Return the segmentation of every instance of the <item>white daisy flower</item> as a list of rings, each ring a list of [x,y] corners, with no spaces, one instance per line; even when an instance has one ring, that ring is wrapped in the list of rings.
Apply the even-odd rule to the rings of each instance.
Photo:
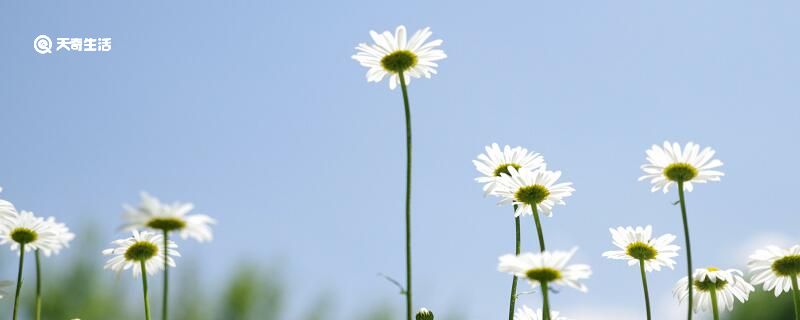
[[[105,264],[104,269],[110,269],[118,273],[132,268],[133,276],[137,277],[142,273],[141,264],[144,263],[148,275],[153,275],[165,267],[163,251],[166,250],[167,256],[166,264],[172,267],[176,267],[172,256],[180,257],[180,253],[177,250],[177,244],[171,240],[167,242],[167,248],[164,247],[163,235],[153,232],[132,230],[132,237],[124,239],[116,240],[111,243],[117,247],[108,249],[101,251],[105,255],[114,255]]]
[[[719,181],[725,173],[714,170],[724,164],[718,159],[711,159],[716,152],[708,146],[701,151],[699,145],[689,142],[682,150],[678,143],[671,143],[666,140],[662,146],[654,145],[646,151],[648,163],[641,166],[646,175],[639,177],[639,181],[649,179],[653,185],[651,191],[655,192],[661,188],[665,194],[673,183],[683,183],[685,191],[693,191],[693,183],[705,183],[711,181]]]
[[[436,40],[425,42],[432,34],[429,27],[418,31],[408,41],[405,27],[401,25],[397,27],[394,35],[387,30],[380,34],[374,31],[369,32],[375,44],[361,43],[355,48],[358,52],[351,57],[363,66],[369,68],[366,74],[367,82],[380,82],[385,76],[390,75],[389,84],[390,89],[395,89],[399,83],[399,74],[403,73],[406,84],[410,83],[411,77],[416,78],[424,77],[428,78],[437,73],[436,68],[438,64],[434,62],[447,57],[443,50],[436,48],[442,44],[443,40]]]
[[[75,234],[71,233],[68,227],[64,223],[60,223],[56,221],[54,217],[48,217],[44,222],[48,224],[48,228],[56,235],[54,237],[56,241],[53,246],[52,251],[42,251],[46,256],[50,256],[52,254],[58,254],[60,250],[69,246],[69,242],[75,238]]]
[[[518,308],[514,314],[514,320],[543,320],[543,309],[538,309],[534,310],[526,306],[521,307],[523,308]],[[560,313],[557,311],[550,311],[550,320],[569,320],[568,318],[559,316]]]
[[[534,288],[543,283],[559,285],[565,285],[576,289],[582,292],[588,291],[587,287],[579,281],[583,279],[588,279],[592,272],[590,266],[583,264],[566,265],[578,249],[573,249],[570,251],[545,251],[541,253],[523,253],[519,255],[508,254],[500,257],[499,260],[498,271],[507,273],[527,279]]]
[[[622,250],[605,251],[602,255],[607,258],[621,260],[627,260],[629,266],[637,265],[641,259],[643,261],[646,272],[659,271],[665,266],[673,270],[676,263],[672,258],[678,256],[679,246],[670,243],[675,240],[676,236],[671,234],[665,234],[657,238],[652,238],[652,226],[643,227],[619,227],[615,229],[609,229],[613,240],[613,244]]]
[[[474,180],[484,184],[483,189],[486,195],[491,194],[494,190],[496,184],[496,180],[500,179],[502,173],[510,174],[507,167],[511,166],[518,170],[527,170],[532,171],[544,167],[545,163],[543,157],[538,153],[530,152],[526,149],[521,147],[512,148],[507,145],[501,150],[497,143],[491,144],[493,145],[484,147],[486,152],[477,156],[477,160],[473,160],[473,164],[482,175]]]
[[[213,239],[212,231],[210,225],[217,222],[213,219],[205,214],[187,215],[194,208],[194,204],[176,202],[172,204],[162,204],[160,200],[142,191],[140,206],[135,208],[126,205],[123,217],[126,223],[122,228],[127,231],[148,228],[168,232],[177,231],[183,240],[190,237],[200,242],[209,241]]]
[[[693,279],[692,284],[694,288],[694,304],[693,309],[695,313],[701,310],[705,311],[711,309],[711,294],[715,292],[720,309],[724,308],[731,312],[736,299],[743,303],[747,301],[750,293],[754,291],[754,287],[742,278],[742,271],[735,269],[722,270],[711,267],[697,269],[693,275]],[[684,276],[677,284],[673,291],[674,296],[682,303],[688,296],[688,291],[689,281]]]
[[[0,280],[0,299],[1,299],[5,296],[11,294],[5,290],[8,288],[13,287],[15,283],[11,281],[6,280],[2,280],[1,282]]]
[[[52,226],[43,219],[35,216],[32,212],[26,211],[22,211],[17,215],[10,218],[7,223],[3,224],[0,228],[0,244],[5,244],[10,243],[10,247],[12,251],[18,251],[20,246],[24,244],[25,252],[39,250],[47,256],[61,249],[62,247],[58,233]]]
[[[561,175],[561,171],[548,171],[544,166],[534,171],[518,170],[512,166],[506,167],[510,174],[502,173],[500,179],[496,180],[497,184],[494,188],[494,193],[500,197],[499,205],[516,204],[517,208],[515,212],[516,217],[533,214],[532,207],[536,206],[537,212],[548,217],[552,216],[552,210],[555,204],[565,205],[563,199],[571,195],[575,189],[571,187],[572,183],[568,182],[556,183]]]
[[[758,250],[752,255],[749,258],[748,266],[752,275],[751,280],[754,285],[763,284],[763,289],[767,291],[773,291],[776,297],[784,292],[788,292],[792,290],[792,280],[800,276],[800,245],[796,245],[788,249],[785,249],[774,246],[770,246],[765,249]]]

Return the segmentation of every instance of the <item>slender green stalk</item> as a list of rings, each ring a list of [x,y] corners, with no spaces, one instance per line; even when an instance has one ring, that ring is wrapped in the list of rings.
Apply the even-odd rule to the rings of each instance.
[[[799,276],[795,275],[791,278],[792,284],[792,289],[793,287],[792,293],[794,302],[795,310],[795,314],[796,320],[800,320],[800,286],[798,286],[798,277]]]
[[[142,281],[143,285],[143,294],[145,313],[145,318],[146,320],[150,320],[151,319],[150,312],[148,292],[147,272],[146,268],[145,261],[140,261]]]
[[[24,261],[25,243],[20,243],[20,255],[18,275],[17,280],[15,297],[13,309],[13,320],[17,320],[19,301],[20,294],[23,280],[22,278]]]
[[[692,266],[691,249],[688,222],[686,210],[684,190],[684,185],[683,181],[677,181],[681,209],[685,240],[687,263],[687,278],[690,282],[688,289],[688,312],[687,319],[691,320],[693,314],[692,310],[693,306],[693,285],[691,284],[692,278]]]
[[[550,317],[550,308],[548,294],[548,283],[546,282],[541,282],[541,287],[543,299],[543,320],[551,320]]]
[[[647,320],[651,320],[651,313],[649,295],[647,282],[645,270],[644,263],[643,259],[639,259],[639,262],[641,275],[645,299],[646,309]]]
[[[35,320],[41,320],[41,312],[42,302],[41,291],[42,293],[41,286],[42,282],[40,262],[40,254],[38,248],[35,252],[36,272],[36,290],[35,313]]]
[[[407,87],[403,72],[399,72],[399,76],[403,97],[405,113],[406,135],[406,188],[405,205],[406,239],[406,298],[407,320],[412,320],[412,286],[411,251],[411,214],[410,210],[411,194],[411,179],[412,149],[411,118]]]
[[[509,312],[509,320],[513,320],[514,316],[515,305],[516,299],[516,291],[517,287],[518,277],[515,275],[512,282],[510,301]],[[516,241],[515,254],[519,256],[521,249],[520,222],[520,218],[515,216],[516,237]],[[516,204],[514,207],[516,213]]]
[[[167,262],[168,256],[167,252],[168,248],[168,236],[169,234],[167,230],[163,230],[164,258],[164,280],[163,285],[162,308],[162,320],[168,320],[168,279],[169,267]]]
[[[544,240],[543,233],[539,216],[538,211],[536,205],[531,205],[536,228],[537,232],[540,250],[542,252],[546,251]]]
[[[716,292],[716,288],[712,285],[711,287],[710,285],[710,294],[711,302],[712,306],[713,320],[719,320],[718,300]]]

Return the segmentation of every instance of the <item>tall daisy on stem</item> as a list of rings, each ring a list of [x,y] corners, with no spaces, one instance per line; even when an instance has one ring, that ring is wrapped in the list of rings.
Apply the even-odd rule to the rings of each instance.
[[[525,278],[534,288],[541,287],[543,306],[543,320],[556,320],[551,318],[550,306],[548,293],[551,286],[564,285],[574,288],[582,292],[587,292],[588,290],[586,286],[579,281],[583,279],[588,279],[592,272],[590,266],[584,264],[566,265],[578,249],[573,249],[570,251],[546,251],[539,253],[523,253],[519,255],[509,254],[499,257],[498,271],[504,272]]]
[[[0,244],[10,244],[11,251],[18,251],[19,255],[19,266],[16,284],[15,298],[12,319],[16,320],[18,315],[19,299],[23,281],[22,277],[23,273],[25,252],[32,251],[54,252],[60,250],[61,246],[59,235],[50,224],[43,219],[35,216],[32,212],[22,211],[18,215],[10,217],[0,228]]]
[[[549,171],[543,166],[533,171],[517,169],[512,166],[507,167],[508,174],[503,172],[498,180],[494,193],[501,198],[499,205],[511,204],[515,205],[515,216],[533,215],[541,253],[546,250],[542,228],[539,216],[540,212],[543,216],[551,217],[553,207],[557,204],[566,205],[563,199],[571,195],[575,189],[571,187],[572,183],[568,182],[557,182],[561,175],[561,171]]]
[[[474,180],[480,183],[484,183],[483,188],[485,195],[493,194],[500,178],[503,173],[508,174],[508,168],[511,167],[520,170],[534,170],[544,166],[545,164],[542,156],[537,153],[530,152],[526,149],[521,147],[512,148],[507,145],[501,150],[497,143],[491,144],[493,145],[484,147],[486,152],[477,156],[477,160],[473,160],[473,163],[481,175]],[[515,301],[517,297],[516,292],[518,277],[513,276],[510,298],[509,313],[509,320],[514,320]],[[520,218],[516,213],[517,206],[514,205],[516,238],[515,254],[519,254],[521,249]]]
[[[641,275],[645,301],[647,319],[651,320],[651,313],[648,288],[647,283],[646,272],[659,271],[664,266],[673,269],[676,263],[672,258],[677,256],[678,246],[670,243],[677,237],[671,234],[666,234],[656,238],[652,238],[652,227],[649,225],[643,228],[641,227],[619,227],[615,229],[609,229],[613,240],[613,244],[622,250],[606,251],[603,256],[611,259],[622,260],[627,260],[629,266],[638,264]]]
[[[800,245],[796,245],[790,248],[785,249],[775,246],[769,246],[764,249],[760,249],[750,256],[750,260],[748,266],[752,275],[751,280],[754,285],[763,284],[763,289],[767,291],[773,290],[776,297],[780,295],[784,292],[792,291],[793,298],[795,309],[795,319],[800,320],[800,285],[798,285],[798,277],[800,277]]]
[[[200,214],[188,215],[195,206],[191,203],[184,203],[176,202],[172,204],[162,204],[160,200],[142,191],[140,205],[135,208],[126,205],[123,217],[127,223],[122,227],[126,230],[152,229],[158,231],[162,234],[163,246],[167,246],[170,233],[178,233],[182,239],[192,238],[199,242],[211,241],[213,237],[211,227],[217,221],[206,215]],[[167,256],[167,251],[162,251],[164,276],[162,302],[162,320],[168,320],[168,285],[169,281],[167,264],[169,260]]]
[[[151,320],[150,312],[147,275],[153,275],[166,266],[175,267],[175,263],[172,256],[181,256],[177,250],[177,244],[170,240],[164,241],[162,235],[148,231],[139,232],[133,229],[131,237],[113,241],[115,247],[101,251],[105,255],[109,255],[113,256],[105,263],[104,269],[110,269],[118,273],[120,273],[125,270],[131,269],[134,277],[142,276],[143,295],[145,314],[145,320]]]
[[[402,92],[405,113],[406,135],[406,186],[405,205],[406,239],[406,286],[404,290],[406,297],[407,320],[411,320],[413,315],[412,306],[411,253],[411,217],[410,210],[412,143],[410,110],[407,86],[412,78],[419,78],[423,76],[429,78],[436,73],[437,61],[447,57],[443,50],[437,48],[442,44],[443,40],[426,41],[433,33],[427,28],[417,31],[411,38],[407,40],[406,28],[402,25],[397,27],[395,33],[385,31],[380,34],[374,31],[370,31],[370,35],[375,43],[371,44],[361,43],[355,48],[358,52],[351,57],[363,66],[369,68],[366,77],[369,82],[380,82],[384,77],[389,76],[389,86],[392,90],[396,88],[399,81]]]
[[[688,292],[687,287],[693,287],[697,290],[692,293],[695,295],[694,304],[688,306],[695,312],[700,310],[705,311],[711,308],[714,320],[720,320],[720,306],[729,311],[732,311],[736,299],[743,303],[747,301],[750,293],[754,291],[754,287],[742,278],[742,271],[735,269],[721,270],[714,267],[697,269],[689,282],[688,277],[683,277],[677,284],[673,292],[674,296],[678,298],[680,302],[687,300]]]
[[[41,258],[40,251],[47,257],[60,252],[60,250],[69,246],[69,242],[74,239],[75,235],[69,231],[69,229],[65,224],[57,222],[54,217],[50,217],[44,221],[48,228],[54,235],[54,241],[50,246],[41,248],[35,250],[36,278],[36,290],[35,313],[35,319],[37,320],[41,319],[42,299],[42,287],[43,279],[41,269]]]
[[[687,278],[692,276],[692,263],[690,239],[684,191],[692,191],[695,183],[705,183],[711,181],[718,181],[725,174],[719,171],[713,170],[723,165],[722,161],[713,158],[715,151],[708,146],[701,151],[700,146],[689,141],[683,149],[679,144],[665,141],[663,147],[654,145],[646,151],[648,163],[641,166],[646,175],[640,177],[638,181],[649,180],[653,185],[650,191],[654,192],[660,189],[666,194],[673,184],[677,184],[684,231],[687,262]],[[688,308],[687,319],[692,320],[693,286],[687,286]]]

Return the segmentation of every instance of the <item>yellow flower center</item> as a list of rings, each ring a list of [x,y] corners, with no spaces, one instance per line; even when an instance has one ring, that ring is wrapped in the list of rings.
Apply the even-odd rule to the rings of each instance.
[[[531,269],[526,272],[526,277],[531,280],[537,281],[541,283],[544,282],[549,282],[561,279],[562,275],[560,271],[552,268],[546,267]]]
[[[689,181],[698,175],[698,170],[693,166],[687,163],[674,163],[667,166],[663,171],[663,173],[669,180],[677,182],[684,182]]]
[[[502,173],[504,173],[508,175],[510,175],[510,173],[508,169],[508,167],[512,167],[518,170],[521,168],[521,165],[514,163],[510,163],[508,164],[502,164],[497,167],[494,171],[494,176],[499,177],[500,177]]]
[[[399,50],[389,54],[385,56],[381,59],[381,64],[384,68],[386,70],[393,73],[398,73],[403,72],[413,67],[417,64],[418,60],[417,55],[412,52],[408,50]]]
[[[20,244],[25,244],[30,243],[37,240],[38,236],[37,232],[33,230],[26,228],[15,228],[10,234],[11,238],[16,242]]]
[[[155,256],[159,252],[158,246],[150,242],[144,241],[140,241],[131,245],[126,251],[124,255],[127,260],[136,261],[146,261]]]
[[[541,185],[537,184],[536,185],[521,187],[515,194],[515,199],[520,202],[533,206],[538,204],[545,200],[550,194],[549,190],[545,187]]]

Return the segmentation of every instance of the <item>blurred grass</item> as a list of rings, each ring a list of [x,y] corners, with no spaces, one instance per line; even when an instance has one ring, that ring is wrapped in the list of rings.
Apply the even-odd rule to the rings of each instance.
[[[783,293],[780,297],[776,298],[772,292],[766,292],[761,290],[760,285],[755,292],[750,295],[749,301],[745,304],[735,304],[734,311],[725,319],[730,320],[790,320],[794,319],[794,305],[792,300],[791,293]]]
[[[45,278],[44,289],[43,319],[68,319],[79,318],[83,320],[139,320],[143,318],[139,281],[116,281],[103,267],[100,244],[107,243],[88,228],[88,232],[84,231],[73,246],[83,248],[63,266],[43,265]],[[173,287],[172,297],[171,320],[272,320],[287,319],[285,307],[288,303],[288,295],[279,270],[263,267],[253,263],[243,263],[224,280],[227,285],[219,289],[223,298],[209,299],[218,293],[208,290],[210,284],[203,282],[197,268],[199,262],[186,259],[181,265],[180,272],[175,272],[177,286]],[[746,304],[737,303],[733,313],[722,313],[725,320],[790,320],[794,318],[794,308],[790,293],[777,298],[770,292],[765,292],[758,289]],[[335,318],[335,292],[321,292],[316,299],[310,301],[296,320],[326,320]],[[403,316],[388,303],[362,307],[360,312],[347,319],[366,320],[398,320]],[[26,304],[22,319],[29,319],[33,312],[35,278],[29,275],[25,281],[24,300]],[[151,297],[155,319],[160,318],[160,280],[156,280],[152,286]],[[468,319],[466,315],[458,313],[457,308],[437,315],[437,319],[448,320]],[[5,312],[9,306],[13,296],[2,300]],[[128,273],[121,275],[130,278]]]
[[[122,320],[139,320],[143,318],[139,282],[133,281],[116,281],[103,267],[100,244],[107,242],[98,238],[96,233],[89,231],[83,233],[73,246],[83,248],[63,266],[43,265],[45,278],[44,289],[43,319],[68,319],[79,318],[83,320],[107,319]],[[181,265],[180,272],[175,272],[177,286],[173,287],[172,297],[171,320],[272,320],[287,319],[285,307],[288,303],[288,295],[279,270],[263,267],[253,263],[243,263],[225,280],[226,285],[217,291],[208,290],[210,284],[203,282],[197,268],[199,262],[186,259]],[[758,289],[746,304],[737,304],[732,313],[723,313],[726,320],[789,320],[794,318],[794,308],[790,293],[777,298],[770,292],[765,292]],[[316,299],[309,301],[296,320],[326,320],[335,318],[335,292],[321,292]],[[397,320],[402,317],[389,303],[364,306],[356,315],[347,319],[368,320]],[[22,319],[28,319],[33,313],[35,279],[30,275],[26,277],[24,299],[26,305]],[[152,311],[157,320],[160,314],[160,280],[155,280],[151,290]],[[458,313],[457,308],[437,315],[437,319],[448,320],[468,319],[466,315]],[[10,305],[10,296],[3,300],[4,311]],[[222,291],[222,298],[209,299]],[[121,275],[130,278],[128,273]]]
[[[132,281],[129,273],[121,274],[122,279],[115,279],[111,272],[103,269],[104,258],[98,254],[102,250],[101,245],[107,242],[89,228],[71,245],[82,249],[59,265],[43,263],[43,274],[44,278],[42,319],[125,320],[140,320],[144,318],[141,303],[140,281]],[[210,289],[212,284],[201,280],[196,261],[185,259],[180,268],[180,272],[174,272],[171,300],[171,319],[178,320],[276,320],[289,318],[285,309],[288,304],[288,295],[281,273],[275,268],[264,267],[254,263],[243,263],[226,279],[222,279],[225,285],[220,288]],[[304,308],[294,320],[325,320],[335,318],[335,292],[322,292]],[[392,320],[399,319],[390,304],[363,307],[367,311],[348,318],[362,320]],[[24,304],[21,319],[31,319],[34,311],[34,297],[35,277],[26,269],[22,300]],[[161,278],[154,278],[151,285],[150,300],[154,319],[160,319]],[[2,300],[2,312],[10,310],[13,295]],[[26,263],[32,270],[34,265]],[[223,298],[217,298],[221,291]]]
[[[43,319],[68,319],[79,318],[83,320],[139,320],[143,318],[139,281],[116,281],[103,267],[100,244],[108,242],[98,238],[93,231],[83,233],[73,246],[83,248],[63,266],[56,267],[48,264],[43,266],[46,279],[44,290]],[[186,259],[181,265],[180,272],[175,272],[177,286],[173,287],[172,297],[171,320],[270,320],[287,319],[285,307],[288,303],[288,295],[279,270],[263,267],[253,263],[243,263],[224,280],[227,285],[219,289],[223,298],[209,299],[218,292],[210,292],[208,283],[203,282],[197,268],[199,262]],[[790,293],[777,298],[770,292],[765,292],[758,289],[746,304],[737,303],[733,313],[722,313],[725,320],[790,320],[794,318],[794,308]],[[326,320],[335,318],[335,292],[321,292],[316,299],[309,302],[296,320]],[[388,303],[365,306],[356,314],[348,319],[365,320],[398,320],[403,316]],[[34,309],[34,278],[30,275],[26,277],[24,299],[26,305],[22,319],[29,319]],[[160,314],[160,280],[155,280],[151,290],[152,312],[158,319]],[[448,320],[468,319],[466,315],[459,313],[456,308],[437,315],[437,319]],[[7,310],[14,296],[3,299],[3,310]],[[130,278],[128,273],[121,275]]]

